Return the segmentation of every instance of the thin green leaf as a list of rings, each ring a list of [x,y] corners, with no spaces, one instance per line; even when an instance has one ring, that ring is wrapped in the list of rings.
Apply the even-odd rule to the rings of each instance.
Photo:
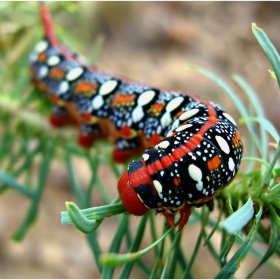
[[[177,257],[175,255],[174,257],[175,251],[178,248],[182,233],[182,231],[177,233],[169,249],[168,253],[164,262],[162,273],[160,277],[160,279],[162,279],[166,278],[168,266],[170,257],[173,251],[173,259]],[[170,273],[174,274],[174,270]]]
[[[219,258],[219,255],[216,249],[215,248],[215,247],[209,239],[208,242],[204,245],[207,246],[208,249],[211,254],[218,264],[220,260]],[[207,235],[205,229],[203,229],[203,236],[206,238]]]
[[[260,28],[254,23],[252,23],[252,30],[254,34],[264,51],[266,55],[270,62],[271,66],[272,66],[277,79],[278,85],[280,88],[280,59],[276,49],[275,48],[263,30]]]
[[[88,234],[92,232],[99,226],[102,221],[103,220],[91,220],[87,219],[84,215],[83,216],[80,210],[76,204],[72,202],[65,202],[68,214],[73,224],[81,231],[86,234]]]
[[[128,215],[123,215],[120,222],[110,246],[108,253],[115,253],[119,251],[122,239],[124,238],[125,232],[127,230],[128,226]],[[114,271],[114,267],[104,267],[102,271],[101,279],[112,279],[113,277]]]
[[[94,232],[87,234],[86,237],[89,244],[90,248],[92,251],[95,263],[96,264],[99,271],[101,274],[103,267],[99,259],[99,258],[102,253],[102,251],[99,244],[97,237],[98,237],[95,231]]]
[[[246,276],[246,278],[250,278],[262,264],[266,262],[273,254],[275,251],[279,242],[279,233],[277,225],[277,220],[279,220],[279,218],[276,214],[275,212],[272,213],[275,213],[270,216],[271,225],[270,234],[270,238],[267,250],[260,262],[253,270],[253,271]]]
[[[156,259],[152,272],[150,276],[150,279],[157,279],[159,278],[159,274],[162,269],[163,259],[164,252],[165,246],[165,242],[166,244],[165,238],[161,243],[160,245],[154,247],[157,248],[159,246],[160,246],[158,254],[154,257],[156,257]],[[163,235],[166,230],[166,226],[164,225]],[[171,231],[170,234],[171,235],[173,231]]]
[[[270,164],[269,166],[269,163],[262,159],[254,157],[244,157],[243,156],[242,161],[248,161],[253,162],[260,163],[266,167],[269,168]]]
[[[215,225],[212,229],[211,231],[205,238],[203,246],[205,246],[209,241],[212,236],[217,229],[221,219],[223,213],[222,208],[223,210],[223,204],[222,200],[219,200],[219,208],[220,210],[219,215],[217,221]]]
[[[259,118],[265,118],[265,114],[262,106],[257,95],[250,85],[240,76],[238,75],[233,75],[233,78],[236,82],[243,90],[247,95],[249,97],[250,103],[254,108],[255,113],[256,113]],[[267,157],[267,146],[266,146],[268,141],[267,138],[267,134],[265,130],[265,126],[261,125],[260,124],[260,129],[261,139],[263,150],[263,158],[266,159]]]
[[[228,236],[227,232],[225,230],[223,233],[223,241],[221,245],[222,249],[219,255],[219,259],[221,267],[223,267],[227,262],[227,256],[234,243],[235,239],[235,236],[233,235]],[[227,239],[225,238],[228,237]]]
[[[277,162],[278,159],[280,154],[280,140],[279,138],[278,146],[276,152],[268,169],[266,173],[262,183],[258,189],[258,193],[259,195],[262,189],[263,188],[268,184],[270,177],[276,162]]]
[[[254,243],[256,237],[258,225],[262,214],[262,209],[261,207],[258,213],[255,217],[254,223],[253,224],[247,237],[240,247],[232,257],[214,278],[217,279],[227,279],[232,277],[238,269],[240,265],[240,264],[245,258],[250,251]]]
[[[7,174],[0,170],[0,181],[2,181],[5,185],[9,186],[22,194],[32,199],[36,198],[35,197],[34,192],[26,187],[18,183],[14,178],[14,176],[11,176]]]
[[[181,233],[178,237],[178,246],[175,247],[173,256],[172,261],[170,266],[170,270],[168,274],[168,278],[174,278],[176,274],[175,275],[177,268],[178,263],[180,265],[182,270],[183,270],[187,267],[187,263],[184,255],[180,246],[181,239],[182,235],[182,231],[178,233],[171,232],[169,236],[171,240],[171,241],[175,239],[179,233]],[[188,278],[192,278],[191,274],[189,272],[189,275],[187,275]],[[175,235],[176,233],[176,237]]]
[[[36,190],[34,193],[35,197],[34,198],[27,214],[24,220],[18,230],[12,237],[15,241],[21,241],[24,237],[25,236],[27,231],[31,225],[35,220],[37,216],[38,211],[38,207],[48,175],[51,162],[52,158],[54,154],[54,146],[49,145],[45,142],[45,146],[46,150],[44,152],[38,175],[38,185]],[[42,142],[47,140],[43,139]]]
[[[79,205],[83,206],[84,202],[84,200],[82,192],[80,187],[77,181],[74,170],[72,164],[71,160],[71,156],[69,152],[70,151],[66,151],[66,162],[67,164],[68,172],[70,176],[71,187],[77,200]]]
[[[250,196],[247,201],[242,207],[232,214],[226,219],[221,223],[221,226],[225,228],[230,234],[237,234],[249,221],[252,217],[254,213],[253,202]]]
[[[101,197],[103,202],[105,203],[103,204],[109,204],[111,203],[111,199],[108,195],[108,192],[106,186],[103,186],[103,185],[100,179],[98,178],[100,177],[96,177],[95,179],[95,183],[98,191]],[[118,197],[118,201],[120,201],[119,195]]]
[[[106,254],[102,255],[101,258],[102,263],[107,266],[119,266],[124,264],[128,262],[132,262],[140,258],[155,246],[161,242],[170,232],[172,229],[170,228],[166,233],[161,236],[158,240],[146,248],[137,252],[130,253],[124,254],[113,254],[115,253]]]
[[[183,278],[186,278],[189,274],[191,270],[191,268],[197,255],[202,239],[204,235],[203,233],[203,229],[204,229],[207,222],[209,215],[209,213],[208,208],[206,211],[206,207],[203,207],[202,210],[202,211],[201,230],[196,242],[196,244],[191,257],[183,274]]]
[[[259,127],[265,128],[265,130],[269,132],[269,133],[273,138],[276,141],[274,142],[278,142],[279,138],[279,134],[274,126],[270,121],[265,118],[259,117],[255,118],[251,118],[252,121],[260,123],[261,126]],[[266,142],[263,142],[263,145],[267,145],[268,141],[266,139]]]
[[[168,273],[166,273],[164,277],[161,278],[166,278],[173,279],[176,273],[177,264],[179,264],[179,259],[182,255],[180,249],[180,244],[182,235],[182,231],[181,231],[176,234],[177,235],[171,233],[169,236],[170,240],[172,243],[170,250],[170,253],[173,243],[174,243],[173,255],[171,260],[170,263],[170,267]],[[166,267],[167,269],[167,263],[169,262],[165,262]],[[176,240],[176,243],[173,242]],[[185,265],[184,267],[186,267]]]
[[[112,204],[103,206],[89,208],[81,210],[79,210],[80,214],[84,217],[89,220],[98,220],[102,219],[123,213],[127,212],[122,203],[117,204],[113,204],[114,202],[113,200]],[[64,225],[73,223],[70,217],[69,216],[68,212],[61,212],[61,224],[65,224]],[[73,202],[69,202],[70,204],[74,204]]]
[[[156,231],[155,219],[154,215],[150,215],[150,228],[151,232],[152,242],[154,242],[158,239]],[[158,249],[156,245],[154,252],[155,254],[155,258],[158,254]]]
[[[84,204],[83,207],[88,207],[90,206],[91,196],[94,184],[95,184],[97,176],[97,170],[99,162],[99,158],[96,152],[93,158],[89,153],[86,153],[86,157],[90,166],[91,173],[92,175],[85,194]]]
[[[280,198],[280,183],[274,185],[271,189],[265,190],[260,194],[260,199],[264,202],[272,203],[273,205],[274,200],[276,200],[279,196]]]
[[[145,215],[141,218],[141,220],[139,226],[137,230],[137,233],[129,249],[129,252],[137,252],[138,254],[137,250],[139,249],[141,242],[142,241],[148,218],[148,217],[150,213]],[[137,259],[136,259],[133,261],[127,262],[123,267],[120,273],[119,278],[122,279],[126,279],[129,277],[132,270],[134,264]]]
[[[270,206],[270,211],[273,221],[274,222],[276,227],[277,227],[278,232],[280,232],[280,219],[275,210],[274,207]]]

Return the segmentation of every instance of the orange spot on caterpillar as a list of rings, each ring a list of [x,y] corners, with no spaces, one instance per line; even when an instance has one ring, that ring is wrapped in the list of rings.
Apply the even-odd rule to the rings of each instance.
[[[65,75],[65,71],[59,68],[55,67],[51,69],[49,74],[50,78],[53,78],[59,81],[59,80],[63,79]]]
[[[96,93],[96,88],[97,90],[98,86],[97,84],[87,83],[83,81],[79,81],[77,85],[74,90],[75,95],[76,94],[81,93],[87,94],[88,96],[88,94],[92,95]]]
[[[154,104],[151,108],[150,111],[153,115],[158,116],[163,109],[165,105],[164,103],[158,103]]]
[[[238,131],[236,129],[236,133],[235,137],[232,138],[232,140],[234,144],[236,147],[240,146],[240,142],[242,141],[241,137]]]
[[[174,180],[173,181],[175,186],[179,186],[181,183],[181,179],[179,178],[174,178]]]
[[[214,157],[209,161],[207,163],[208,168],[210,171],[215,169],[219,167],[221,163],[221,160],[217,154],[215,157]]]
[[[112,103],[112,107],[122,106],[131,105],[131,103],[135,100],[136,96],[137,95],[124,95],[120,93],[117,93]]]
[[[43,52],[39,54],[38,58],[38,62],[40,62],[41,63],[46,61],[47,57],[46,53],[44,52]]]

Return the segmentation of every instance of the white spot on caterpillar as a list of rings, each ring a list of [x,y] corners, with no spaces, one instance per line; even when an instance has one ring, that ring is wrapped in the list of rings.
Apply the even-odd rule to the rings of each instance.
[[[35,52],[36,50],[39,54],[40,53],[44,51],[48,48],[48,42],[46,41],[40,41],[35,47]]]
[[[190,110],[185,112],[179,117],[180,121],[184,121],[190,118],[199,112],[199,109],[192,109]]]
[[[156,93],[152,90],[148,90],[148,91],[143,92],[139,97],[137,101],[137,104],[141,106],[144,106],[150,103],[154,97]]]
[[[180,123],[179,119],[176,119],[173,123],[171,129],[171,131],[175,130],[177,127],[178,129],[178,127]]]
[[[188,172],[191,178],[195,181],[197,181],[196,188],[198,191],[202,191],[203,187],[202,177],[202,173],[201,169],[194,165],[195,164],[190,164],[188,168]]]
[[[29,56],[29,63],[33,63],[37,61],[38,57],[38,53],[36,52],[32,52]]]
[[[186,125],[182,125],[178,127],[175,131],[178,132],[185,130],[188,128],[194,126],[191,124],[184,124]]]
[[[49,70],[47,66],[43,65],[39,68],[38,73],[39,78],[43,78],[47,76],[49,72]]]
[[[178,97],[177,97],[173,99],[167,104],[166,109],[167,112],[170,112],[178,108],[184,100],[185,99],[181,96],[180,96]]]
[[[219,146],[224,153],[229,154],[230,152],[230,148],[228,144],[224,138],[218,135],[216,135],[215,138],[218,143]]]
[[[104,96],[109,94],[114,90],[115,90],[118,84],[119,83],[115,80],[110,80],[106,82],[101,85],[99,89],[99,94]]]
[[[162,127],[164,128],[168,126],[171,122],[172,120],[169,112],[165,112],[165,113],[161,118],[160,122]]]
[[[52,56],[48,58],[47,63],[49,66],[53,66],[57,65],[60,61],[60,57],[58,56]]]
[[[162,129],[160,126],[158,126],[156,132],[158,135],[161,135]]]
[[[104,100],[102,96],[101,95],[97,95],[92,101],[92,106],[94,110],[98,110],[99,109],[103,106],[104,102]]]
[[[69,90],[69,83],[66,81],[62,81],[59,86],[58,91],[58,93],[59,95],[65,93]]]
[[[149,159],[150,155],[145,153],[142,155],[143,160],[146,161]]]
[[[235,164],[231,156],[228,161],[228,166],[231,171],[234,171],[235,167]]]
[[[72,69],[67,73],[66,78],[69,81],[73,81],[79,77],[83,74],[84,70],[82,67],[79,67]]]
[[[225,112],[223,114],[225,117],[227,119],[231,122],[236,126],[236,122],[235,121],[230,115]]]
[[[162,185],[161,184],[158,180],[153,180],[153,182],[154,186],[157,191],[158,194],[161,199],[163,199],[162,189],[163,189]]]
[[[140,121],[145,115],[143,111],[143,108],[140,106],[138,106],[133,110],[132,115],[132,119],[134,123],[136,123]]]
[[[157,146],[162,149],[166,149],[170,144],[169,141],[165,140],[165,141],[160,142]]]

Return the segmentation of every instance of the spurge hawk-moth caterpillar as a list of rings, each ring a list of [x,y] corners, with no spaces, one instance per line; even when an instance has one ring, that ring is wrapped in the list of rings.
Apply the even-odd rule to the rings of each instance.
[[[142,158],[129,163],[128,168],[119,179],[118,186],[119,195],[128,213],[136,215],[143,215],[151,209],[164,215],[169,225],[175,228],[174,213],[180,212],[179,230],[183,228],[189,218],[191,206],[200,206],[213,199],[217,192],[232,182],[239,168],[243,149],[242,141],[233,118],[215,103],[200,99],[192,95],[159,89],[145,85],[117,76],[105,73],[87,64],[74,53],[57,40],[54,33],[50,15],[45,4],[40,3],[40,11],[45,33],[44,37],[34,48],[29,57],[32,76],[35,85],[44,92],[54,102],[50,121],[55,126],[60,126],[71,123],[79,127],[79,143],[83,146],[89,148],[96,138],[109,136],[114,139],[115,146],[112,158],[117,162],[123,163],[136,153],[144,151]]]

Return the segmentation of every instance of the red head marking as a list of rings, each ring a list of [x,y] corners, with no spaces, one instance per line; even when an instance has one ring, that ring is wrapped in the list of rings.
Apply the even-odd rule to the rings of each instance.
[[[151,178],[147,171],[146,163],[142,160],[134,160],[129,164],[128,169],[120,178],[118,184],[118,190],[122,201],[125,207],[129,213],[140,216],[145,214],[150,208],[144,204],[147,196],[152,196],[156,197],[157,193],[155,189]],[[140,192],[142,197],[139,196]]]
[[[128,171],[125,171],[120,178],[118,182],[118,190],[121,200],[127,211],[131,214],[138,215],[136,216],[141,216],[148,212],[149,210],[138,197],[136,191],[135,193],[134,187],[129,179],[129,176]]]

